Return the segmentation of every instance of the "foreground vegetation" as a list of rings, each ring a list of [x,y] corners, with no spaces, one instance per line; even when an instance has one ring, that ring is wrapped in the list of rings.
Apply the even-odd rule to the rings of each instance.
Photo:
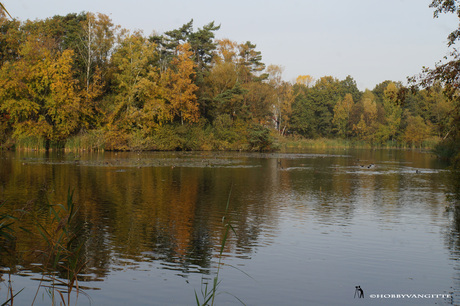
[[[414,81],[412,88],[407,88],[400,82],[385,80],[372,90],[360,91],[351,75],[342,80],[327,75],[315,81],[310,75],[300,75],[295,82],[285,82],[282,78],[283,67],[263,64],[261,53],[252,42],[238,43],[228,39],[216,40],[214,34],[220,27],[212,22],[195,31],[192,21],[175,30],[148,36],[139,31],[130,31],[113,24],[109,17],[103,14],[82,13],[22,22],[10,18],[4,14],[0,16],[0,143],[2,148],[33,149],[104,150],[253,150],[262,151],[276,149],[286,139],[336,139],[345,143],[388,147],[432,147],[434,143],[441,141],[438,152],[452,159],[458,156],[458,105],[455,85],[433,72]],[[432,5],[441,7],[443,1],[434,1]]]
[[[76,208],[72,199],[74,194],[69,189],[66,205],[46,203],[45,207],[35,208],[29,207],[8,213],[0,213],[0,245],[1,265],[8,267],[8,282],[6,296],[6,301],[1,305],[14,305],[14,301],[17,295],[21,293],[24,288],[12,288],[11,275],[18,273],[22,262],[34,258],[40,262],[38,285],[36,292],[30,305],[34,305],[41,291],[46,292],[49,296],[52,305],[70,305],[77,302],[79,294],[88,295],[78,286],[78,275],[85,267],[85,263],[82,258],[81,253],[83,242],[79,236],[81,232],[81,222],[76,221]],[[31,238],[29,244],[34,245],[27,249],[23,249],[27,242],[18,240],[17,236],[20,231],[27,233]],[[26,218],[32,219],[32,224],[27,224]],[[2,274],[0,274],[0,281],[3,281]],[[0,210],[5,203],[1,202]]]

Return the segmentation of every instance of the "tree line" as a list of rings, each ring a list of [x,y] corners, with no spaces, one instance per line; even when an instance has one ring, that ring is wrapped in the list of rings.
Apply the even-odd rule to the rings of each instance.
[[[376,145],[397,145],[421,146],[425,142],[446,138],[455,123],[455,103],[446,93],[446,84],[437,81],[424,88],[417,86],[417,90],[411,90],[399,82],[384,81],[371,90],[360,91],[351,75],[342,80],[329,76],[322,77],[317,80],[308,75],[302,75],[292,82],[283,81],[283,67],[263,64],[262,54],[251,41],[240,43],[227,39],[215,39],[215,33],[221,27],[213,22],[195,30],[192,20],[177,29],[147,36],[143,32],[124,29],[114,24],[106,14],[82,13],[23,22],[9,18],[4,14],[0,16],[0,140],[2,148],[27,147],[121,150],[273,150],[277,137],[315,138],[338,138],[363,141]]]

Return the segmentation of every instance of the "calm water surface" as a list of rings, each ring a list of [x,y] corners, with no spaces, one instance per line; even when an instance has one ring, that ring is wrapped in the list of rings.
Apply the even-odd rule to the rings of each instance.
[[[68,188],[74,189],[74,201],[78,208],[78,220],[82,225],[83,255],[88,264],[79,277],[79,284],[88,296],[79,295],[77,305],[195,305],[195,291],[201,298],[201,290],[216,275],[227,201],[230,197],[227,219],[235,230],[225,244],[219,277],[221,281],[216,299],[216,305],[239,305],[238,298],[248,305],[435,305],[460,304],[460,216],[455,206],[460,181],[431,155],[418,152],[379,150],[341,150],[324,152],[314,151],[289,154],[206,153],[100,153],[84,154],[4,152],[0,156],[0,200],[5,202],[4,210],[32,209],[43,206],[45,202],[65,203]],[[40,263],[36,256],[16,255],[17,259],[0,259],[1,270],[0,303],[6,300],[8,271],[14,271],[11,279],[14,292],[24,289],[15,299],[15,305],[30,305],[37,290],[40,277]],[[453,298],[383,299],[372,299],[371,294],[449,294]],[[17,230],[16,254],[26,254],[33,244],[30,234]],[[35,305],[50,305],[50,299],[45,290],[40,289]],[[357,284],[364,289],[364,299],[353,298]]]

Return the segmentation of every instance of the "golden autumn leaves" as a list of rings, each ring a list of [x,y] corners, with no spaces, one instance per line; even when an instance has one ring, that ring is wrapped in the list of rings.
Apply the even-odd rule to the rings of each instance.
[[[15,138],[35,136],[54,141],[61,141],[88,125],[100,111],[97,104],[97,99],[101,92],[103,84],[101,75],[97,67],[90,80],[81,81],[76,78],[72,68],[77,56],[73,50],[67,49],[61,52],[54,47],[54,41],[48,37],[31,35],[20,48],[17,61],[6,61],[0,69],[0,97],[2,101],[0,111],[7,113],[14,128]],[[106,118],[108,122],[106,128],[126,132],[134,128],[143,128],[147,131],[153,131],[156,126],[177,118],[182,122],[195,122],[199,115],[196,94],[197,87],[193,81],[195,73],[190,45],[186,43],[177,47],[176,56],[172,59],[168,68],[161,73],[152,63],[156,55],[155,46],[139,33],[125,33],[112,57],[113,69],[112,73],[115,84],[113,110]]]
[[[109,121],[112,124],[117,124],[125,129],[137,127],[145,128],[150,131],[154,130],[156,126],[172,121],[176,117],[180,118],[181,123],[188,122],[195,122],[198,118],[199,112],[196,94],[197,87],[193,81],[196,65],[192,59],[192,54],[189,43],[179,45],[176,49],[176,56],[172,59],[168,68],[161,72],[157,66],[152,65],[153,57],[156,56],[155,45],[147,40],[138,33],[128,34],[114,54],[112,59],[117,71],[115,75],[115,80],[118,87],[118,93],[115,98],[116,105]]]
[[[50,40],[40,41],[31,37],[21,47],[19,53],[22,58],[14,62],[6,62],[0,71],[0,96],[3,100],[1,110],[8,113],[16,128],[15,132],[16,136],[25,135],[23,136],[38,135],[55,141],[66,137],[71,134],[78,125],[78,121],[82,98],[76,86],[76,81],[72,75],[73,50],[66,50],[60,53],[49,48]]]

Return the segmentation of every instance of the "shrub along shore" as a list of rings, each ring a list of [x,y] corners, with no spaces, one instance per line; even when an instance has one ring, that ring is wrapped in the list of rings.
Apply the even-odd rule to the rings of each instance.
[[[361,140],[335,138],[331,139],[325,138],[311,139],[295,136],[279,136],[276,132],[266,129],[243,131],[239,134],[234,133],[231,141],[216,137],[215,131],[210,128],[206,129],[185,126],[175,129],[171,127],[165,128],[165,132],[152,137],[145,138],[141,135],[135,135],[127,138],[119,139],[115,146],[112,142],[112,147],[108,147],[101,132],[91,131],[70,137],[64,144],[60,143],[50,145],[48,150],[62,150],[70,152],[86,151],[90,152],[113,151],[232,151],[257,151],[262,152],[306,150],[311,149],[347,149],[351,148],[368,149],[421,149],[436,152],[440,140],[436,138],[427,139],[417,146],[411,143],[404,143],[389,141],[384,144],[372,144]],[[47,151],[45,139],[34,137],[22,139],[8,149],[31,151]]]

